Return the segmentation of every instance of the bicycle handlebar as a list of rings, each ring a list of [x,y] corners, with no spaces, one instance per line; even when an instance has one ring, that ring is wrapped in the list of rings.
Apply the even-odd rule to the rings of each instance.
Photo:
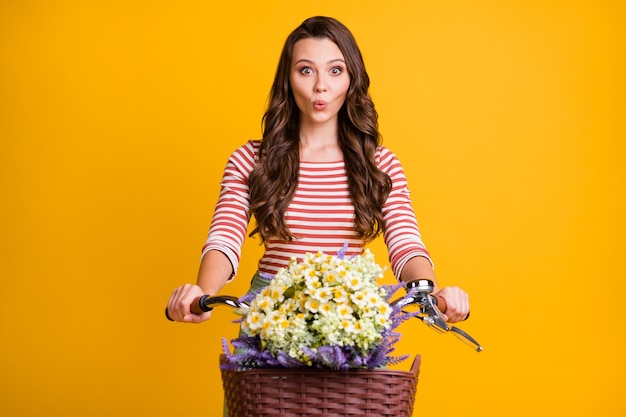
[[[190,305],[190,312],[194,314],[201,314],[205,312],[211,311],[218,306],[228,306],[234,308],[245,308],[250,307],[245,303],[241,302],[237,297],[227,295],[217,296],[212,296],[205,294],[195,298]],[[431,296],[433,299],[433,304],[437,306],[440,312],[445,314],[447,307],[445,299],[439,296]],[[174,321],[169,315],[167,307],[165,313],[167,320]],[[405,305],[414,303],[410,302]]]
[[[403,308],[411,305],[415,305],[419,307],[420,311],[416,317],[420,318],[427,325],[440,333],[444,333],[450,331],[478,352],[483,350],[479,343],[466,333],[460,329],[454,326],[450,327],[440,315],[446,312],[447,308],[446,302],[444,298],[436,295],[430,295],[434,288],[433,281],[422,279],[407,282],[406,287],[407,291],[407,295],[392,302],[391,305]],[[237,297],[225,295],[221,296],[210,296],[205,294],[193,300],[190,306],[191,313],[196,314],[201,314],[212,310],[218,306],[228,306],[234,308],[248,308],[249,305],[240,301]],[[168,320],[173,321],[166,307],[165,314]],[[464,320],[469,317],[469,312],[467,316]]]

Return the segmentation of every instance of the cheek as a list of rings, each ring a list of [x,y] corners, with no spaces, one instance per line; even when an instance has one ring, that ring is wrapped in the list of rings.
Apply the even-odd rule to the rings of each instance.
[[[305,95],[303,90],[303,86],[301,82],[295,82],[292,80],[290,81],[291,85],[291,89],[293,94],[296,99],[297,100],[301,100]]]
[[[350,79],[347,79],[342,82],[339,87],[339,91],[341,91],[341,94],[345,96],[347,93],[349,89],[350,85]]]
[[[293,96],[296,108],[297,108],[298,112],[305,112],[307,111],[307,107],[308,99],[300,94],[299,94],[294,90],[292,88],[293,94]]]
[[[301,90],[292,86],[291,91],[292,89],[292,94],[296,103],[298,108],[302,108],[302,104],[306,99],[303,95]]]

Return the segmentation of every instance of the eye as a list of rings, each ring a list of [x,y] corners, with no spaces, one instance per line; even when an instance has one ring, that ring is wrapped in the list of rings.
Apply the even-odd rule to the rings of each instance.
[[[331,68],[330,73],[333,75],[339,75],[343,72],[343,68],[339,66],[338,66]]]
[[[313,72],[313,70],[309,67],[303,67],[298,71],[303,75],[311,75]]]

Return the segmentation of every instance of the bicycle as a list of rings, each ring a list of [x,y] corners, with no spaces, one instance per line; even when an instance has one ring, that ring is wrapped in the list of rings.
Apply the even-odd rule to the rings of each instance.
[[[421,358],[417,355],[409,371],[352,369],[347,371],[338,371],[314,369],[254,369],[239,371],[220,366],[225,398],[230,417],[311,417],[315,416],[342,417],[355,416],[408,417],[412,415]],[[440,334],[451,332],[478,353],[484,349],[474,338],[456,326],[449,326],[441,316],[446,310],[445,298],[432,295],[434,288],[433,282],[424,278],[405,283],[406,295],[389,304],[401,308],[418,307],[415,317]],[[249,305],[230,295],[211,296],[204,295],[195,299],[191,306],[191,312],[197,314],[210,311],[219,306],[226,306],[236,309],[247,309]],[[225,355],[220,356],[220,365],[226,363]],[[165,309],[166,318],[172,320]]]

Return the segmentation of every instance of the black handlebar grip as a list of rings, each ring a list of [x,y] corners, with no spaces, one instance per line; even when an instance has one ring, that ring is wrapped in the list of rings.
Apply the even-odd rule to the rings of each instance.
[[[170,321],[174,321],[169,315],[168,309],[166,306],[165,310],[165,314],[166,318]]]
[[[205,312],[211,311],[213,308],[206,305],[206,299],[211,296],[205,294],[201,296],[194,299],[190,306],[191,313],[196,314],[201,314]],[[166,318],[171,321],[174,321],[169,315],[168,309],[166,307],[165,312]]]
[[[197,298],[191,303],[190,308],[191,313],[196,314],[201,314],[212,310],[212,307],[208,307],[206,304],[206,298],[207,300],[210,296],[205,294]]]

